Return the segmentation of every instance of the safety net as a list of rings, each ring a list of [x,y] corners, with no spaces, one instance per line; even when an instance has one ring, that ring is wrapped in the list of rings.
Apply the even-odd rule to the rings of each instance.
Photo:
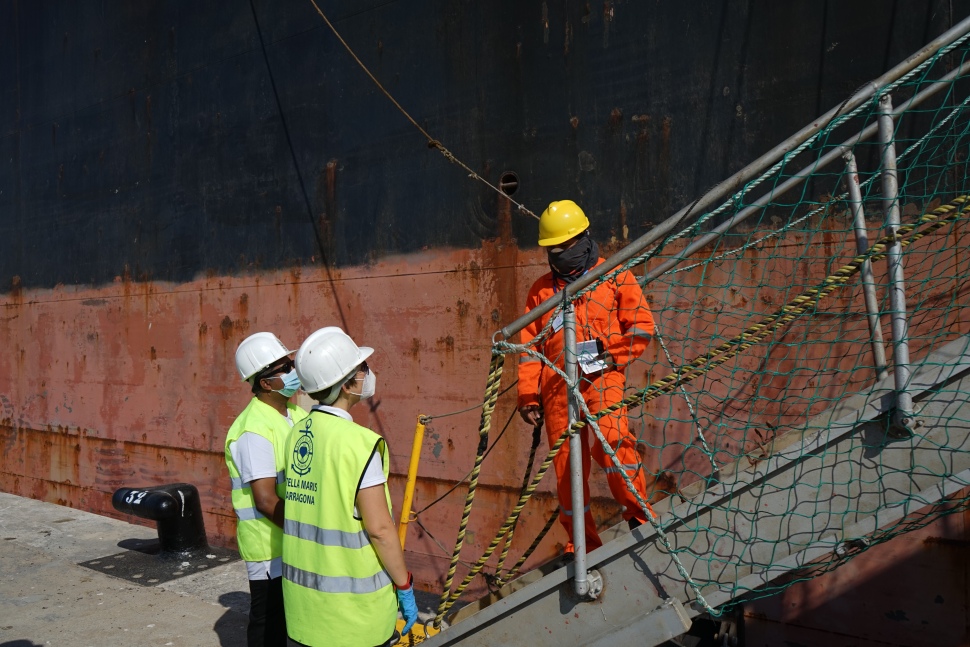
[[[889,414],[870,422],[880,432],[848,434],[842,441],[805,444],[805,438],[832,433],[834,417],[822,415],[881,382],[892,386],[895,362],[902,351],[893,338],[889,260],[897,244],[903,264],[909,365],[913,375],[928,369],[935,352],[970,333],[970,248],[968,154],[970,150],[970,81],[963,75],[970,51],[964,36],[854,106],[848,100],[818,131],[794,146],[761,175],[738,185],[726,199],[702,209],[691,206],[668,233],[575,294],[556,293],[558,304],[538,321],[535,339],[495,337],[483,406],[478,454],[439,613],[438,622],[478,573],[499,585],[514,577],[540,537],[510,537],[539,480],[556,478],[550,464],[559,448],[568,444],[568,428],[551,446],[543,441],[520,498],[484,555],[461,554],[463,580],[455,576],[497,399],[516,397],[513,366],[539,363],[545,380],[565,379],[561,319],[570,302],[576,312],[578,341],[597,337],[588,321],[601,317],[629,333],[617,310],[615,286],[631,273],[657,324],[645,352],[630,359],[619,388],[582,371],[571,385],[582,419],[572,431],[589,422],[589,436],[630,489],[642,473],[646,496],[634,495],[640,507],[671,499],[651,522],[659,546],[675,563],[672,579],[703,609],[716,615],[740,599],[769,594],[840,565],[862,550],[969,505],[965,487],[927,495],[927,482],[958,479],[970,449],[969,424],[958,407],[917,409],[912,429],[899,429]],[[704,513],[685,503],[685,492],[702,492],[718,483],[729,495],[729,474],[755,473],[784,447],[813,452],[816,467],[779,480],[752,478],[747,499],[728,495],[704,499]],[[630,471],[601,432],[604,421],[624,416],[641,464]],[[934,452],[906,454],[919,460],[890,460],[879,443],[910,444],[932,428]],[[795,567],[785,561],[801,547],[816,546],[829,530],[841,540]],[[880,507],[898,510],[848,542],[845,533],[863,519],[880,514]],[[886,150],[894,151],[898,196],[893,202],[884,170],[893,163]],[[869,283],[873,296],[868,317],[864,286]],[[953,402],[965,402],[970,393],[954,391]],[[874,358],[881,344],[888,365]],[[889,219],[895,210],[901,223],[897,230]],[[690,529],[668,540],[671,528]],[[862,238],[853,222],[865,218]],[[879,118],[891,120],[880,137]],[[771,505],[753,505],[771,493]],[[775,573],[752,581],[751,573]],[[893,498],[878,493],[891,486]]]

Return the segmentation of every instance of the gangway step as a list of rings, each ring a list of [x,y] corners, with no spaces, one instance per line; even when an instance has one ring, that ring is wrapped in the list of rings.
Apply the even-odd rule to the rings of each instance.
[[[894,406],[892,374],[867,391],[845,398],[834,407],[810,420],[803,431],[776,438],[768,455],[757,461],[742,460],[722,467],[720,481],[705,489],[701,481],[656,505],[667,538],[691,578],[703,584],[701,592],[710,606],[718,607],[785,574],[839,554],[871,534],[970,485],[970,336],[962,336],[929,355],[912,377],[910,387],[922,425],[910,439],[891,439],[884,419]],[[527,574],[494,596],[492,604],[453,616],[454,625],[423,643],[426,647],[460,644],[468,646],[531,645],[612,645],[627,641],[640,645],[658,645],[687,631],[691,619],[704,611],[650,525],[616,537],[588,555],[588,565],[602,577],[603,591],[595,601],[580,601],[572,591],[573,564],[547,572]]]

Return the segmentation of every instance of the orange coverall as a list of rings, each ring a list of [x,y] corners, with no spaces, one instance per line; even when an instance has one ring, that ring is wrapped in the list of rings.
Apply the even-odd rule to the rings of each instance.
[[[642,354],[654,333],[654,320],[642,291],[632,273],[625,271],[610,280],[602,283],[575,302],[577,342],[599,338],[617,366],[596,374],[584,375],[579,368],[580,391],[590,412],[594,413],[623,399],[626,366]],[[520,359],[518,375],[518,408],[541,403],[548,440],[551,447],[568,427],[568,407],[565,380],[537,359],[524,354]],[[626,473],[646,501],[645,478],[636,447],[636,438],[629,433],[626,408],[598,419],[600,430],[615,452]],[[623,518],[646,522],[646,517],[615,466],[587,425],[580,432],[583,446],[589,448],[592,435],[592,456],[606,473],[612,496],[624,507]],[[561,513],[559,519],[569,536],[566,552],[573,551],[572,512],[568,438],[554,460]],[[588,481],[590,470],[590,451],[583,451],[584,514],[587,551],[603,545],[589,509],[590,495]],[[537,279],[528,293],[525,309],[526,313],[565,287],[551,272]],[[560,327],[535,349],[564,371],[563,333]],[[529,343],[554,315],[555,309],[525,327],[521,334],[522,343]],[[605,261],[599,257],[597,266]]]

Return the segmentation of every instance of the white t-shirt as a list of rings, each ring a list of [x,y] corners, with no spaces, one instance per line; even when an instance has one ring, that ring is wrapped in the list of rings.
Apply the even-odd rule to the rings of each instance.
[[[240,473],[241,482],[248,484],[255,480],[263,478],[273,478],[275,483],[277,474],[274,449],[272,443],[264,437],[252,432],[245,432],[234,442],[230,443],[229,450],[235,464]],[[257,580],[274,579],[282,576],[282,558],[278,557],[270,560],[246,563],[249,580]],[[293,424],[288,411],[286,417],[291,424]]]
[[[252,432],[244,432],[237,440],[228,446],[233,460],[239,472],[242,483],[247,484],[255,480],[263,478],[276,478],[277,474],[273,444],[263,436]]]

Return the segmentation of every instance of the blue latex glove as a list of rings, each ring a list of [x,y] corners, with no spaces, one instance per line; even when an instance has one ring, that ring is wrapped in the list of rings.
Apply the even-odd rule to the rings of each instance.
[[[408,634],[418,618],[418,610],[414,594],[411,575],[409,573],[408,584],[406,588],[399,588],[395,587],[399,608],[405,621],[405,625],[402,631],[402,636]]]

